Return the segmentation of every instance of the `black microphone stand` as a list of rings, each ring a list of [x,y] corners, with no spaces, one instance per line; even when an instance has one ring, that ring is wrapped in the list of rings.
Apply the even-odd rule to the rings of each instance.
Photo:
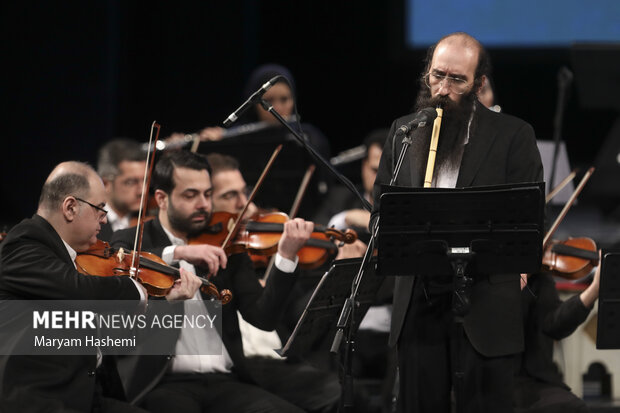
[[[555,178],[558,156],[559,158],[559,152],[564,111],[568,100],[567,97],[567,90],[573,79],[573,74],[569,69],[563,66],[558,73],[558,84],[557,105],[554,120],[554,134],[553,138],[554,142],[554,148],[550,178],[549,183],[549,189],[553,188],[555,185]]]
[[[359,270],[352,284],[351,295],[345,301],[336,326],[337,330],[330,351],[331,353],[338,354],[346,330],[345,352],[342,363],[343,369],[341,401],[341,411],[352,412],[354,395],[353,388],[352,361],[352,355],[354,347],[354,316],[355,302],[362,279],[370,263],[379,226],[379,216],[372,224],[371,236]],[[270,104],[261,98],[260,103],[262,107],[270,113],[284,126],[289,130],[311,155],[315,159],[322,164],[341,182],[354,193],[356,194],[368,211],[372,210],[370,203],[362,196],[348,179],[333,168],[333,166],[314,150],[298,132],[294,130]],[[394,169],[389,185],[393,186],[396,181],[406,154],[412,142],[410,132],[404,135],[402,142],[403,145]],[[422,122],[418,125],[414,125],[411,129],[424,126],[426,122]],[[396,133],[393,137],[394,141],[399,134]]]
[[[352,356],[354,341],[354,304],[363,276],[369,265],[379,227],[379,217],[372,224],[371,236],[359,270],[352,284],[351,294],[343,306],[337,324],[337,331],[330,352],[337,354],[346,330],[347,336],[343,367],[341,406],[343,411],[353,412],[353,400]],[[274,116],[282,125],[286,127],[316,161],[324,166],[344,185],[359,198],[366,210],[372,211],[372,206],[358,191],[348,178],[341,174],[310,145],[268,102],[261,98],[259,102],[263,108]],[[407,151],[411,143],[410,132],[405,133],[402,141],[403,145],[393,172],[390,187],[395,183]],[[426,122],[421,122],[417,125],[413,125],[411,129],[424,126]],[[400,134],[396,133],[393,137],[394,141]]]
[[[343,368],[342,393],[341,400],[341,410],[345,412],[352,412],[354,395],[353,386],[352,363],[352,357],[354,346],[354,325],[355,321],[354,312],[356,305],[355,300],[364,274],[370,263],[379,226],[379,216],[372,224],[371,236],[359,270],[352,284],[352,289],[350,297],[346,300],[341,311],[337,324],[337,330],[330,351],[335,354],[339,353],[342,339],[346,332],[345,350],[344,359],[342,364]],[[403,138],[401,151],[395,166],[389,186],[393,186],[395,183],[401,168],[405,155],[412,142],[409,132]],[[395,140],[398,134],[395,134],[393,138]]]

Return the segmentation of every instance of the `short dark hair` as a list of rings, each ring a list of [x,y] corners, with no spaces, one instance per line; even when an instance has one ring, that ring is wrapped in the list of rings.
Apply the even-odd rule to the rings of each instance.
[[[207,155],[207,159],[212,170],[212,175],[216,174],[223,171],[231,171],[240,170],[240,165],[237,159],[231,156],[217,153],[212,153]]]
[[[443,41],[451,37],[461,37],[474,44],[477,48],[479,53],[478,60],[474,76],[474,85],[472,90],[478,90],[482,85],[482,75],[490,76],[492,72],[492,67],[490,58],[486,50],[480,42],[472,36],[464,32],[455,32],[442,37],[439,41],[428,48],[424,62],[424,71],[421,76],[420,83],[422,88],[427,88],[423,77],[429,72],[433,56],[437,46]]]
[[[39,206],[43,206],[47,209],[52,210],[59,208],[61,204],[67,196],[74,196],[84,198],[86,198],[90,192],[90,186],[87,175],[72,173],[69,173],[60,175],[50,181],[46,182],[43,186],[39,200]]]
[[[376,129],[370,132],[365,138],[363,142],[366,148],[365,152],[366,151],[364,159],[368,158],[369,149],[374,145],[378,145],[382,151],[383,150],[389,131],[388,129],[383,128],[381,129]]]
[[[97,167],[97,171],[100,176],[107,179],[113,178],[119,174],[119,164],[124,161],[145,161],[146,157],[146,152],[142,149],[141,144],[133,140],[123,138],[111,140],[101,147],[98,153]]]
[[[188,151],[180,150],[166,152],[156,163],[152,177],[152,186],[153,190],[159,189],[169,194],[171,193],[175,185],[173,178],[174,168],[186,168],[196,170],[207,170],[211,176],[211,167],[205,155],[195,153]]]

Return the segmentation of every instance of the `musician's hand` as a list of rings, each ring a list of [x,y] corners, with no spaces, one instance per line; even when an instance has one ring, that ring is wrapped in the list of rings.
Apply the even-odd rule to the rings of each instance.
[[[227,262],[227,256],[223,249],[219,247],[205,244],[200,245],[191,245],[177,246],[174,251],[174,259],[178,260],[182,259],[194,265],[207,266],[209,271],[209,276],[215,275],[220,268],[226,268]]]
[[[201,141],[218,141],[222,139],[225,129],[224,129],[220,127],[207,127],[200,131],[199,135]]]
[[[601,252],[599,249],[599,264],[596,268],[594,276],[592,281],[588,288],[580,294],[580,298],[585,307],[591,308],[599,296],[599,291],[601,271],[601,264],[600,266],[601,258]]]
[[[350,244],[345,244],[338,249],[338,253],[336,257],[336,260],[349,258],[353,258],[362,257],[366,250],[367,246],[363,241],[357,240]]]
[[[291,260],[295,260],[297,253],[309,238],[313,231],[315,225],[311,222],[308,222],[300,218],[295,218],[284,223],[284,229],[278,245],[278,253],[284,258]]]
[[[193,298],[196,292],[202,284],[201,280],[194,274],[190,272],[180,268],[180,278],[176,280],[172,288],[166,296],[166,299],[170,301],[177,300],[182,300],[189,299]]]
[[[528,282],[529,274],[523,273],[521,273],[520,276],[520,285],[522,291],[526,286]]]
[[[345,223],[347,227],[355,226],[357,227],[368,228],[370,219],[370,212],[363,209],[352,209],[347,211],[346,212],[345,219]]]

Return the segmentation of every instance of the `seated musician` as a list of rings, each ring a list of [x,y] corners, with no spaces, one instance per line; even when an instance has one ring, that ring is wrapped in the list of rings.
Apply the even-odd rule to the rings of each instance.
[[[121,374],[129,398],[152,412],[189,411],[194,412],[288,411],[303,411],[274,394],[263,389],[254,383],[246,368],[236,310],[249,322],[262,329],[273,330],[283,309],[281,304],[294,284],[298,250],[312,233],[312,224],[301,219],[290,220],[285,225],[278,247],[275,265],[276,269],[264,288],[258,282],[247,254],[235,254],[228,257],[221,247],[209,245],[187,245],[189,237],[206,229],[211,215],[213,190],[210,175],[210,166],[204,156],[184,151],[175,151],[164,154],[155,167],[152,184],[159,209],[158,217],[146,223],[143,236],[143,250],[154,252],[170,264],[178,264],[183,268],[204,268],[206,273],[213,275],[212,281],[219,289],[226,288],[232,291],[232,301],[222,307],[222,354],[210,356],[200,350],[206,343],[194,334],[180,334],[171,349],[172,357],[146,356],[124,359]],[[130,245],[133,236],[128,229],[113,234],[112,244],[117,247]],[[176,355],[174,348],[192,349],[192,354],[204,355]],[[202,300],[201,294],[197,293],[193,299]]]
[[[325,412],[329,409],[335,409],[340,395],[340,387],[335,374],[322,371],[302,362],[284,360],[273,351],[282,347],[282,343],[276,331],[269,332],[257,329],[247,322],[238,313],[248,372],[261,387],[308,411],[320,411]],[[213,201],[213,210],[234,213],[240,212],[247,202],[247,186],[239,168],[237,160],[229,156],[217,154],[211,154],[207,156],[212,169]]]
[[[356,230],[361,237],[361,233],[368,233],[368,228],[371,212],[364,210],[357,196],[344,186],[335,186],[330,191],[315,215],[315,220],[322,224],[335,227],[339,229],[352,228]],[[388,129],[378,129],[373,131],[364,139],[365,155],[362,161],[360,174],[361,178],[361,185],[357,187],[366,200],[372,204],[373,200],[372,193],[381,156],[388,132]]]
[[[574,395],[562,381],[561,377],[553,361],[553,340],[560,340],[572,334],[578,326],[586,320],[599,294],[600,270],[599,266],[590,285],[581,293],[563,302],[559,298],[553,278],[549,273],[534,274],[522,280],[522,306],[524,319],[525,349],[517,358],[514,397],[515,412],[521,413],[532,412],[589,412],[585,402]]]
[[[572,334],[578,326],[586,320],[599,294],[600,266],[596,270],[592,283],[582,293],[562,302],[558,295],[553,277],[548,273],[540,273],[529,276],[522,275],[521,285],[522,289],[522,308],[524,324],[524,351],[516,357],[513,406],[516,413],[537,412],[589,412],[584,401],[573,394],[563,381],[553,360],[553,341],[565,338]],[[495,102],[491,79],[488,75],[478,94],[478,100],[489,109],[499,112],[501,109]]]
[[[264,93],[262,98],[272,106],[286,120],[296,119],[297,112],[295,82],[291,72],[286,67],[276,64],[266,64],[258,67],[252,72],[244,88],[242,98],[246,99],[272,78],[279,75],[284,76],[286,79],[280,79],[268,90]],[[279,126],[278,120],[258,103],[253,108],[241,115],[235,124],[235,126],[260,122],[275,126]],[[311,145],[322,155],[326,157],[330,154],[330,143],[320,130],[310,124],[303,123],[301,126]],[[203,128],[199,133],[200,140],[205,141],[220,140],[225,136],[226,130],[219,126]],[[175,140],[182,139],[185,135],[176,133],[172,135],[169,139]]]
[[[110,241],[113,232],[122,229],[129,228],[131,215],[138,212],[140,205],[145,167],[146,154],[141,148],[139,143],[128,139],[116,139],[106,143],[98,152],[97,170],[104,183],[106,194],[106,203],[108,207],[107,223],[103,224],[98,238],[105,241]]]
[[[97,277],[79,274],[74,261],[78,253],[85,251],[96,242],[97,233],[106,221],[105,190],[102,181],[90,166],[77,162],[63,162],[53,170],[43,186],[36,214],[24,220],[10,231],[0,249],[0,300],[146,300],[144,288],[132,279],[124,276]],[[120,387],[112,359],[91,355],[19,356],[5,355],[0,358],[0,412],[142,412],[143,410],[102,395],[104,385]],[[169,292],[168,299],[191,298],[201,283],[194,275],[183,271],[180,282]],[[101,383],[101,376],[117,379],[116,383]]]
[[[329,141],[317,127],[308,123],[300,123],[297,113],[296,92],[296,84],[290,71],[281,65],[273,64],[266,64],[258,67],[251,73],[240,100],[244,101],[271,79],[279,75],[284,77],[279,79],[274,85],[263,94],[262,99],[270,104],[287,121],[291,127],[302,135],[306,140],[323,158],[328,159],[331,151]],[[193,135],[188,135],[177,133],[171,135],[166,141],[182,140],[187,136],[199,136],[200,141],[217,141],[228,137],[241,136],[255,128],[261,130],[261,134],[252,142],[259,142],[261,137],[284,137],[282,127],[276,118],[258,103],[241,114],[232,127],[227,129],[218,126],[208,127]],[[332,178],[326,173],[325,168],[317,167],[305,193],[298,216],[306,218],[311,218],[317,205],[324,197]],[[290,194],[264,186],[262,195],[269,199],[272,204],[263,206],[274,206],[283,211],[290,206],[288,200]],[[304,168],[310,163],[314,162],[301,145],[291,141],[289,144],[296,147],[294,158],[305,165],[293,165],[292,168],[298,168],[300,182]],[[286,174],[286,178],[291,179],[290,171],[280,169],[282,166],[278,162],[270,173],[270,178]],[[211,152],[208,145],[200,145],[200,151],[204,150]],[[283,158],[292,154],[286,150],[279,157]],[[228,152],[228,154],[243,159],[235,152]],[[238,151],[243,151],[248,148],[239,147]],[[220,145],[216,152],[223,152]],[[245,174],[249,177],[249,169]]]

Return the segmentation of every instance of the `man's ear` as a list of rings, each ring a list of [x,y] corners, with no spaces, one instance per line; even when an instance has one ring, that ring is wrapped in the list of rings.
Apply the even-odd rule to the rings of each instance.
[[[486,75],[482,75],[481,80],[482,80],[481,85],[477,91],[476,92],[477,95],[481,93],[488,85],[488,79]]]
[[[161,189],[157,189],[154,194],[155,200],[159,209],[162,210],[167,210],[168,194],[162,190]]]
[[[64,218],[67,222],[72,222],[79,214],[79,207],[77,199],[71,196],[67,196],[63,201],[61,205],[61,211]]]

